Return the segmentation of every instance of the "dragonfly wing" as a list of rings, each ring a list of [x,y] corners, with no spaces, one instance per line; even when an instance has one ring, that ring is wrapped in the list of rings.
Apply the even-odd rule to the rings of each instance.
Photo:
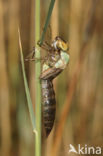
[[[62,69],[58,68],[53,68],[55,67],[51,68],[50,68],[46,70],[41,74],[40,79],[51,79],[52,80],[53,79],[62,72]]]

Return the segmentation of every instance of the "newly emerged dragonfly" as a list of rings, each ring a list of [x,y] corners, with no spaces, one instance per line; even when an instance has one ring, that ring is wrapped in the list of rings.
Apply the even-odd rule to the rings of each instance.
[[[50,45],[47,43],[46,42],[42,44],[41,48],[45,49],[48,52],[46,56],[43,60],[42,71],[40,78],[41,82],[42,94],[42,98],[43,116],[43,123],[45,128],[46,134],[47,137],[51,131],[53,127],[54,121],[55,120],[56,104],[55,93],[53,88],[53,84],[52,82],[55,77],[56,77],[66,68],[69,61],[69,54],[67,52],[68,50],[68,46],[67,42],[66,42],[58,36],[57,35]],[[33,60],[33,59],[34,58],[30,59]],[[34,59],[35,61],[35,58]]]

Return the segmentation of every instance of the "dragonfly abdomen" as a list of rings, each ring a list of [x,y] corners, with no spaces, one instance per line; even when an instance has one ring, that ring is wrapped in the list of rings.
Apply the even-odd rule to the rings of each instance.
[[[48,136],[52,129],[54,123],[55,117],[56,106],[55,93],[53,87],[52,80],[47,79],[45,80],[42,79],[41,81],[42,91],[42,95],[43,111],[43,120],[46,133],[46,136]]]

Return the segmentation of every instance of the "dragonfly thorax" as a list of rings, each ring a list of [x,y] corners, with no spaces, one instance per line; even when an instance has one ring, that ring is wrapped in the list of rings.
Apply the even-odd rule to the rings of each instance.
[[[47,55],[48,59],[44,62],[50,67],[54,67],[55,63],[59,61],[57,60],[59,60],[61,56],[59,51],[55,51],[51,53],[49,53],[48,57]]]

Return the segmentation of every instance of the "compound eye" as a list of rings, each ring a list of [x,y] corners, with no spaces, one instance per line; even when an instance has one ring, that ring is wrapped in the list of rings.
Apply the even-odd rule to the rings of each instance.
[[[66,52],[69,48],[67,43],[63,43],[64,52],[65,50]]]
[[[59,42],[59,46],[61,50],[66,51],[68,50],[68,44],[62,41],[63,42]]]
[[[57,37],[56,35],[55,40],[58,40],[58,36]]]
[[[58,36],[57,35],[55,39],[56,41],[61,39],[60,38],[59,36]]]

